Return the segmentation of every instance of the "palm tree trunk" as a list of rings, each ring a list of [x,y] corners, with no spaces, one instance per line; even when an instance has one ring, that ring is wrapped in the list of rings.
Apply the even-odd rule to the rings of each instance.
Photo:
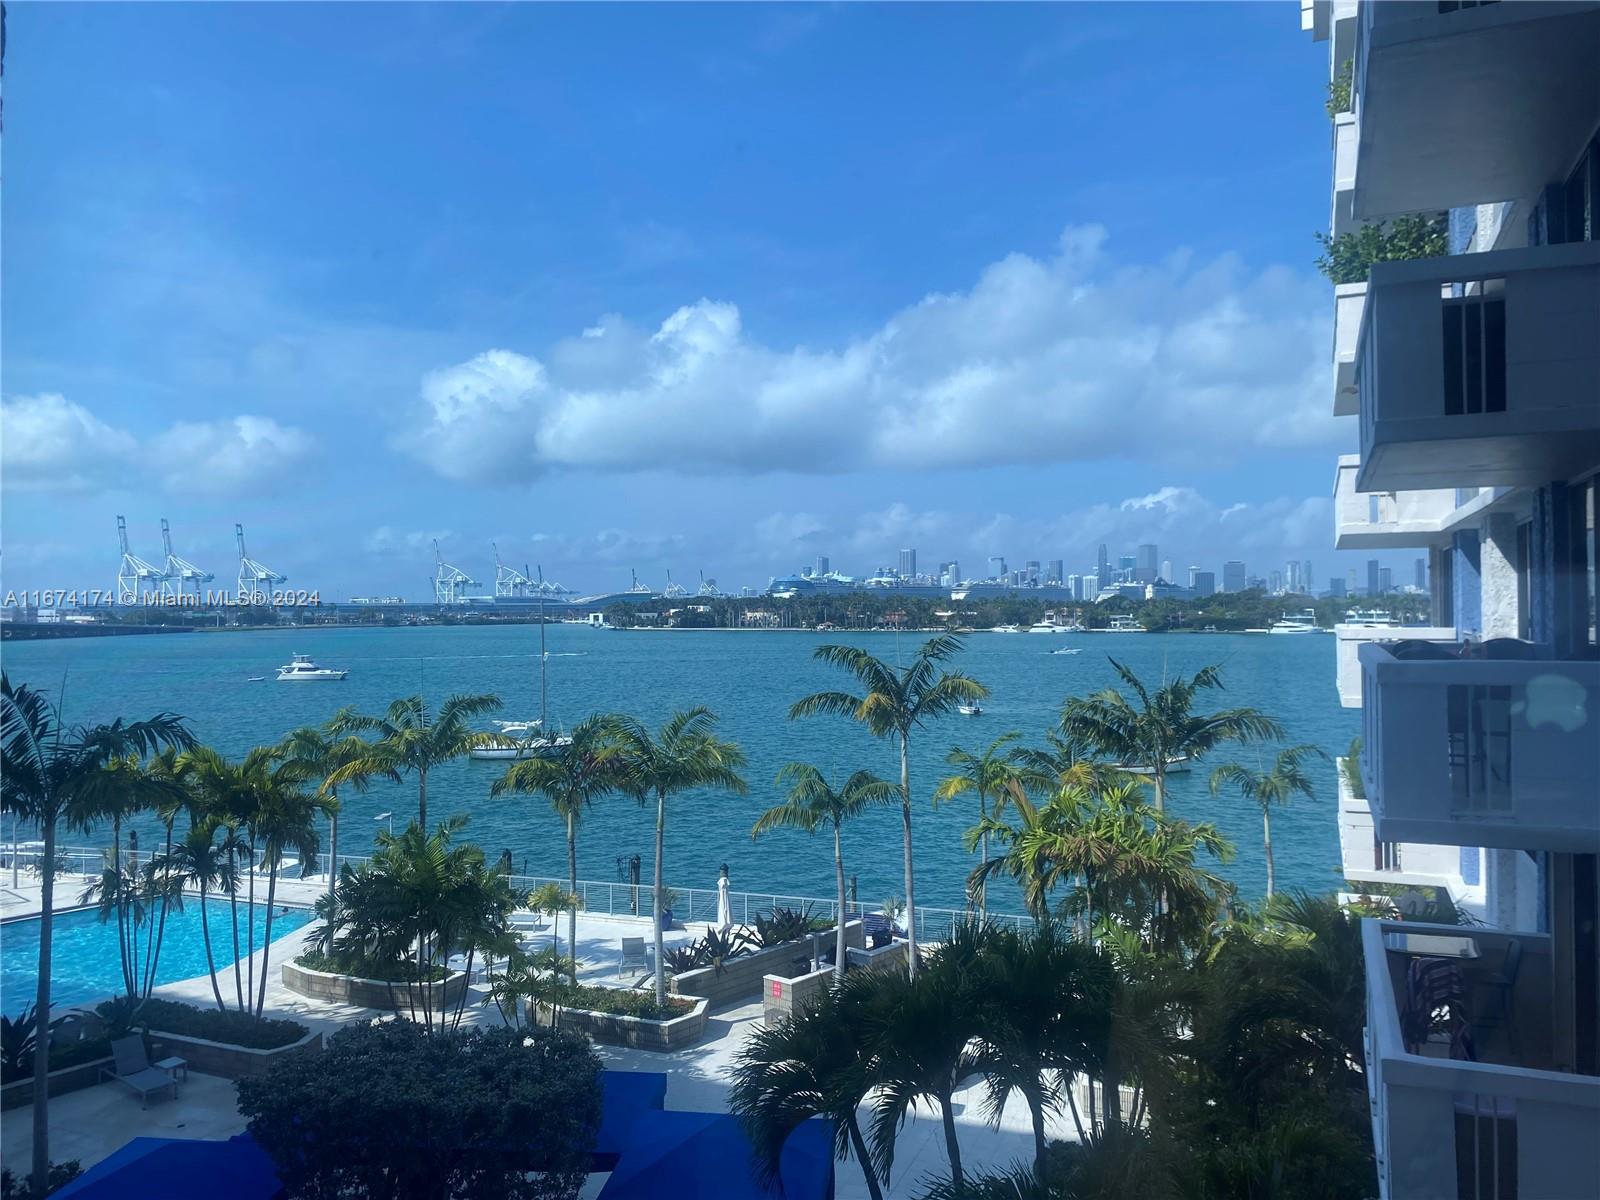
[[[846,1121],[850,1141],[863,1172],[871,1200],[882,1200],[882,1193],[855,1113],[852,1109]]]
[[[953,1114],[953,1103],[950,1094],[941,1094],[938,1098],[941,1111],[947,1154],[955,1187],[959,1191],[964,1183],[961,1156]]]
[[[1264,844],[1266,871],[1266,896],[1269,900],[1274,894],[1274,868],[1269,811],[1264,805],[1262,809],[1263,819]]]
[[[206,887],[203,878],[200,882],[200,910],[203,941],[211,984],[219,1011],[225,1011],[225,1006],[219,986],[210,936],[206,906]]]
[[[275,898],[275,887],[279,866],[278,862],[274,860],[269,871],[269,883],[263,941],[263,958],[255,1010],[257,1021],[261,1019],[264,1009],[265,992],[267,984],[274,902]]]
[[[902,731],[900,739],[900,757],[902,796],[904,876],[906,899],[906,924],[908,944],[908,972],[911,979],[915,979],[918,963],[912,831],[912,818],[909,761],[909,733]]]
[[[248,902],[247,949],[248,953],[247,970],[248,974],[245,992],[247,998],[254,995],[255,966],[254,961],[254,891],[256,859],[253,836],[249,848],[250,873],[248,879],[248,889],[247,898]]]
[[[419,779],[419,824],[425,835],[427,828],[427,795],[426,788],[427,772],[426,767],[419,767],[418,771]]]
[[[233,886],[229,894],[232,927],[233,971],[235,979],[236,1011],[243,1013],[244,1003],[240,972],[240,948],[238,924],[236,871],[237,863],[235,851],[229,849],[230,865],[235,873]]]
[[[567,816],[567,833],[569,877],[569,889],[573,900],[569,913],[569,947],[571,951],[571,967],[570,974],[573,982],[577,983],[576,966],[576,933],[577,883],[575,810],[569,809]]]
[[[979,885],[978,902],[980,921],[986,920],[986,893],[989,857],[989,834],[986,827],[981,837],[981,860],[983,871]],[[980,821],[986,823],[987,815],[986,792],[980,784],[978,791],[980,802]]]
[[[655,994],[658,1007],[664,1007],[666,998],[666,983],[663,959],[662,915],[663,903],[663,866],[662,861],[664,841],[665,791],[658,789],[658,803],[655,833],[655,859],[653,873],[653,940],[655,959]]]
[[[1047,1145],[1043,1096],[1037,1088],[1023,1088],[1023,1094],[1029,1108],[1035,1144],[1035,1153],[1034,1168],[1037,1181],[1043,1186],[1046,1179],[1046,1168]]]
[[[845,876],[842,861],[841,832],[839,824],[835,821],[833,831],[837,899],[836,920],[836,959],[834,976],[836,981],[843,982],[845,973],[847,946],[846,937],[846,897]]]
[[[41,823],[43,841],[38,969],[35,1002],[35,1026],[32,1150],[33,1159],[31,1176],[32,1192],[37,1196],[46,1195],[49,1170],[48,1115],[49,1031],[53,920],[53,880],[55,865],[56,820],[52,814]]]
[[[336,789],[330,789],[330,798],[335,810],[330,814],[330,845],[328,879],[329,912],[331,919],[336,901],[336,884],[338,872],[338,835],[337,794]]]

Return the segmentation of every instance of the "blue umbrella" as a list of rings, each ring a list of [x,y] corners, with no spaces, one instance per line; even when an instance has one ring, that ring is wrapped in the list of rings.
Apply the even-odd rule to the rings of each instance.
[[[275,1200],[283,1190],[270,1157],[246,1134],[223,1141],[138,1137],[52,1195],[60,1200],[218,1200]]]
[[[600,1194],[599,1200],[806,1200],[832,1200],[834,1192],[833,1136],[829,1123],[819,1119],[805,1121],[788,1137],[780,1161],[780,1182],[769,1189],[762,1186],[756,1175],[751,1144],[736,1118],[723,1114],[664,1111],[644,1113],[634,1121],[629,1144]]]
[[[629,1144],[635,1123],[644,1113],[663,1110],[668,1077],[662,1072],[608,1070],[601,1072],[603,1090],[602,1115],[592,1156],[592,1171],[612,1171]]]

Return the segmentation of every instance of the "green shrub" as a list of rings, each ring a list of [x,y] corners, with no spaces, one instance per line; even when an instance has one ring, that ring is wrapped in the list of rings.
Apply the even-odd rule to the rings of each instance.
[[[250,1015],[231,1010],[222,1011],[151,997],[140,1006],[134,1020],[136,1027],[254,1049],[274,1049],[297,1042],[307,1034],[307,1028],[298,1022],[284,1019],[258,1020]],[[99,1010],[105,1010],[110,1005],[102,1004]]]
[[[419,979],[415,960],[405,959],[385,963],[343,954],[329,954],[308,950],[294,959],[297,965],[309,970],[392,983],[409,983]],[[426,972],[427,982],[437,982],[446,978],[446,969],[436,965]]]
[[[1364,786],[1360,771],[1359,760],[1362,748],[1362,740],[1359,736],[1353,739],[1341,764],[1345,780],[1353,798],[1364,799]]]
[[[78,1160],[50,1163],[44,1193],[35,1193],[30,1179],[26,1176],[16,1177],[9,1168],[0,1171],[0,1200],[40,1200],[64,1187],[83,1172]]]
[[[668,997],[664,1009],[656,1005],[653,992],[580,985],[568,985],[560,1000],[561,1006],[614,1015],[621,1015],[652,1020],[664,1020],[683,1015],[693,1010],[695,1002],[684,998]]]
[[[111,1053],[109,1037],[94,1037],[51,1049],[48,1066],[51,1072],[108,1057]],[[20,1079],[33,1078],[33,1059],[29,1057],[21,1062],[0,1065],[0,1083],[7,1084]]]
[[[1351,102],[1353,78],[1353,60],[1347,59],[1336,75],[1329,83],[1326,110],[1331,119],[1343,113],[1351,111]]]
[[[1448,225],[1445,216],[1416,214],[1397,218],[1388,223],[1374,222],[1335,238],[1320,232],[1315,235],[1324,251],[1316,260],[1317,268],[1336,285],[1367,281],[1374,262],[1409,260],[1444,256],[1448,251]]]

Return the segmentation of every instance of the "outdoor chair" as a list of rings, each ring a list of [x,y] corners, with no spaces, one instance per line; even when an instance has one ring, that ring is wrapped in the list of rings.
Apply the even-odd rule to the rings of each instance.
[[[1479,1020],[1479,1025],[1484,1027],[1505,1026],[1513,1054],[1520,1054],[1520,1049],[1514,1013],[1514,998],[1523,950],[1521,939],[1508,940],[1499,973],[1474,980],[1475,985],[1491,991],[1497,998],[1492,1014]]]
[[[620,957],[617,975],[621,977],[630,964],[635,966],[648,973],[652,970],[649,957],[646,951],[644,937],[622,937]]]
[[[142,1036],[132,1035],[113,1041],[111,1047],[114,1060],[113,1068],[101,1068],[101,1079],[113,1078],[139,1094],[142,1108],[146,1108],[149,1094],[170,1088],[174,1101],[177,1097],[178,1082],[174,1076],[157,1069],[150,1064]]]

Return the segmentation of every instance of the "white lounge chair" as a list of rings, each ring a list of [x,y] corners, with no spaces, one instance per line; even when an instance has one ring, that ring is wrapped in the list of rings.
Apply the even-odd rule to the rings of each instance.
[[[141,1108],[145,1108],[150,1094],[169,1088],[175,1101],[178,1095],[178,1082],[175,1076],[155,1068],[149,1062],[142,1037],[137,1034],[112,1041],[113,1068],[101,1068],[101,1079],[112,1078],[138,1093],[141,1101]]]
[[[645,939],[641,937],[621,937],[621,951],[617,974],[619,979],[630,964],[640,968],[647,973],[654,973],[645,943]]]

